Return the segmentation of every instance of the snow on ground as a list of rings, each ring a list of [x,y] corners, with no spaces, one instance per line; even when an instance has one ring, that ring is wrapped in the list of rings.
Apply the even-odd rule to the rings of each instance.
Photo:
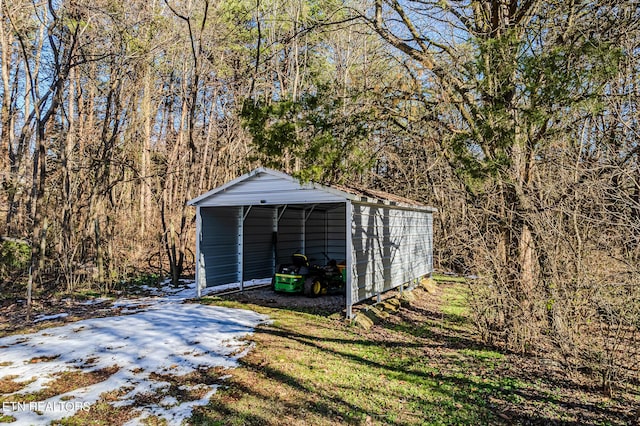
[[[227,291],[236,290],[240,290],[240,282],[235,283],[213,286],[215,287],[209,287],[202,289],[202,295],[207,295],[214,294]],[[265,285],[271,283],[271,278],[266,278],[264,279],[256,279],[244,282],[242,287],[246,288],[255,287]]]
[[[11,376],[18,382],[33,381],[17,392],[4,397],[1,415],[9,415],[18,419],[13,425],[44,424],[70,416],[96,402],[102,393],[119,389],[127,389],[114,405],[132,405],[135,398],[150,392],[162,395],[169,389],[169,383],[157,378],[151,379],[152,374],[179,376],[195,371],[200,367],[215,367],[232,368],[250,348],[249,344],[241,339],[252,332],[253,328],[268,318],[252,311],[185,303],[185,299],[195,297],[195,284],[191,283],[185,288],[164,287],[161,296],[117,301],[115,305],[127,308],[133,314],[85,320],[31,334],[15,335],[0,339],[0,379]],[[39,401],[24,404],[20,395],[39,391],[55,378],[54,374],[66,371],[89,372],[119,366],[118,371],[102,382]],[[216,389],[216,385],[202,385],[203,398],[193,401],[181,402],[167,394],[158,403],[140,407],[140,414],[129,424],[137,424],[150,415],[166,418],[168,424],[180,424],[189,417],[194,406],[206,404]]]
[[[70,314],[66,313],[59,313],[59,314],[39,316],[32,321],[35,323],[48,320],[63,318],[68,316]]]
[[[81,305],[86,305],[86,306],[102,304],[111,301],[111,299],[107,298],[96,298],[94,299],[89,299],[83,302],[79,303]]]
[[[146,297],[142,297],[134,299],[122,299],[115,302],[112,307],[123,308],[123,313],[131,313],[139,311],[141,309],[146,309],[147,305],[152,304],[157,305],[170,303],[181,302],[188,299],[197,297],[196,283],[192,281],[181,287],[172,287],[167,279],[160,289],[150,286],[144,285],[139,288],[152,296]],[[232,290],[240,289],[240,283],[227,284],[204,288],[201,292],[202,296],[208,295],[212,295]],[[266,279],[254,280],[244,282],[244,288],[254,287],[270,283],[271,279],[266,277]]]

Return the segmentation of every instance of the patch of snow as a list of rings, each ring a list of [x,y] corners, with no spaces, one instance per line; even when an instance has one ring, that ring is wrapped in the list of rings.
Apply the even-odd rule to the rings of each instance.
[[[113,307],[122,309],[121,313],[128,314],[138,312],[146,308],[148,304],[177,303],[183,302],[189,299],[193,299],[197,298],[197,289],[195,281],[192,280],[181,286],[177,287],[172,286],[168,280],[165,280],[164,286],[159,289],[154,287],[141,286],[147,290],[153,290],[153,293],[159,296],[150,296],[135,298],[121,299],[113,303]],[[214,286],[202,289],[201,295],[211,295],[236,289],[240,290],[240,282]],[[256,279],[245,281],[244,286],[246,289],[271,283],[271,278]]]
[[[239,281],[234,283],[213,286],[202,289],[202,295],[209,295],[232,290],[240,290],[240,285]],[[263,285],[270,284],[272,278],[267,278],[263,279],[256,279],[243,282],[245,288],[249,288]],[[194,290],[195,288],[195,282],[194,284]]]
[[[175,397],[171,396],[165,396],[159,403],[160,406],[165,407],[169,407],[174,406],[179,404],[179,402]]]
[[[55,319],[67,317],[70,314],[66,313],[61,313],[52,315],[44,316],[39,316],[32,321],[35,323],[43,321]]]
[[[141,415],[125,423],[124,426],[137,426],[144,423],[144,420],[149,417],[154,416],[162,418],[167,420],[167,424],[172,425],[177,425],[184,424],[184,420],[190,417],[194,407],[206,405],[211,397],[217,391],[217,385],[209,386],[210,390],[201,399],[182,403],[174,406],[168,407],[162,403],[152,407],[147,407]],[[162,400],[169,400],[168,397]]]
[[[112,299],[106,298],[97,298],[95,299],[91,299],[78,303],[81,305],[85,305],[89,306],[92,305],[101,304],[109,301]]]
[[[102,393],[122,389],[128,389],[113,405],[126,406],[132,404],[137,395],[168,390],[170,384],[159,379],[150,379],[151,374],[182,376],[201,368],[221,367],[234,368],[238,361],[252,346],[241,338],[252,333],[255,326],[268,320],[265,316],[251,311],[196,304],[181,303],[186,299],[196,297],[195,283],[191,283],[185,288],[166,287],[162,289],[163,297],[148,297],[119,301],[114,304],[134,313],[115,317],[89,319],[31,334],[16,335],[0,339],[0,377],[17,376],[16,381],[34,381],[4,400],[19,403],[22,395],[38,391],[55,379],[54,375],[65,371],[78,371],[89,372],[116,366],[120,369],[104,381],[35,403],[46,404],[44,410],[17,410],[10,404],[3,404],[2,414],[16,417],[15,425],[47,424],[73,415],[80,409],[96,402]],[[206,404],[218,385],[202,385],[209,389],[201,400],[182,402],[166,397],[157,404],[137,408],[140,416],[128,423],[139,424],[145,417],[156,416],[166,419],[168,424],[180,424],[191,416],[193,407]]]

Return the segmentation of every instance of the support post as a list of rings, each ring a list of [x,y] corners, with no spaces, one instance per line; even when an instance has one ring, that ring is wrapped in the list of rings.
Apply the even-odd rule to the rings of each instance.
[[[243,205],[240,209],[238,220],[239,221],[238,230],[237,253],[237,259],[238,265],[237,278],[240,284],[240,290],[243,291],[244,290],[243,277],[244,279],[243,250],[243,241],[244,229],[243,231],[245,212],[245,208]]]
[[[242,206],[240,213],[240,218],[239,237],[238,242],[239,248],[238,253],[239,267],[240,292],[244,291],[244,233],[244,222],[246,218],[252,209],[251,205],[247,206]]]
[[[272,233],[272,251],[273,255],[272,264],[272,277],[276,273],[278,252],[277,246],[278,234],[279,219],[281,216],[279,213],[277,205],[275,206],[272,213],[273,214]],[[286,205],[283,209],[286,209]]]
[[[202,285],[201,280],[202,278],[200,268],[201,270],[201,248],[202,228],[201,207],[197,205],[196,210],[196,246],[195,273],[195,277],[197,292],[197,296],[199,299],[202,295]]]
[[[345,285],[346,289],[346,318],[350,320],[353,316],[352,308],[353,306],[353,278],[354,274],[353,269],[353,235],[352,231],[353,213],[353,207],[350,201],[346,201],[345,225],[346,259],[346,281]]]

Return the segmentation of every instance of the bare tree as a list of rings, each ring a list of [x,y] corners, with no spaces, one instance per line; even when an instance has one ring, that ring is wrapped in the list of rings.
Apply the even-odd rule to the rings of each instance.
[[[637,120],[637,74],[638,10],[632,2],[554,2],[526,1],[400,2],[376,0],[361,14],[381,37],[409,59],[407,63],[414,84],[405,101],[398,102],[399,120],[394,124],[404,142],[388,146],[381,179],[400,174],[411,183],[409,190],[442,208],[440,233],[455,237],[456,248],[448,253],[448,266],[455,267],[463,259],[461,270],[472,270],[481,277],[473,287],[476,323],[487,341],[506,344],[514,349],[534,351],[541,341],[552,341],[571,370],[585,364],[603,376],[603,388],[611,390],[610,372],[621,371],[621,347],[633,348],[637,338],[637,304],[630,303],[638,277],[636,265],[637,247],[636,203],[637,183],[637,136],[632,126]],[[413,121],[407,107],[414,107]]]

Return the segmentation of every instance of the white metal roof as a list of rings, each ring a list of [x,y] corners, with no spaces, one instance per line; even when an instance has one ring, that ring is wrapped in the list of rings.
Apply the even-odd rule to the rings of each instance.
[[[189,201],[188,205],[205,207],[222,206],[303,204],[314,204],[344,202],[349,200],[355,203],[383,205],[398,208],[433,212],[437,209],[406,200],[398,201],[400,197],[394,197],[394,201],[382,198],[372,198],[371,194],[380,195],[384,193],[371,191],[364,194],[346,187],[339,189],[311,182],[303,183],[287,174],[270,169],[261,167],[226,183],[199,196]]]

